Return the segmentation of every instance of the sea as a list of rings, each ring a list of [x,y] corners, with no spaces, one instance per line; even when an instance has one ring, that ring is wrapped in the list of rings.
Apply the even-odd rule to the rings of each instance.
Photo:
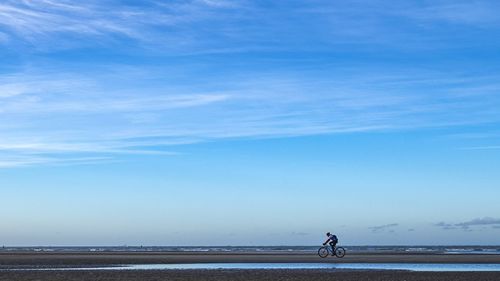
[[[263,253],[316,253],[320,246],[134,246],[123,245],[119,246],[54,246],[15,247],[7,246],[0,247],[0,252],[166,252],[208,252]],[[500,255],[500,246],[413,246],[370,246],[338,245],[344,247],[349,253],[385,253],[390,254],[407,253],[450,254],[489,255]]]

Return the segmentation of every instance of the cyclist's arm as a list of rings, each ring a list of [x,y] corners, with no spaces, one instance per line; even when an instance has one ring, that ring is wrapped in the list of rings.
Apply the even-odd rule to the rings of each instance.
[[[332,239],[329,238],[322,244],[325,245]]]

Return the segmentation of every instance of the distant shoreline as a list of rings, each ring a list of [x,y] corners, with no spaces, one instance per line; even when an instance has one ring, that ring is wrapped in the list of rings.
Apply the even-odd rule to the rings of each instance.
[[[260,253],[264,252],[279,253],[288,253],[292,252],[305,253],[312,253],[317,251],[319,245],[307,246],[297,246],[280,245],[276,246],[16,246],[8,246],[0,247],[0,253],[5,252],[163,252],[168,253],[183,252],[192,253],[201,252]],[[357,246],[343,245],[350,253],[365,253],[369,254],[374,253],[401,253],[406,254],[410,253],[445,254],[492,254],[500,255],[500,245],[436,245],[432,246],[420,245],[380,245],[376,246],[370,245]]]

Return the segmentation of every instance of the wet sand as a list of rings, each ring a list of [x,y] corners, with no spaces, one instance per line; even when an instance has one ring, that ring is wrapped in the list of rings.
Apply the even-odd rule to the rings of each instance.
[[[196,281],[231,281],[270,280],[277,281],[281,280],[302,281],[310,280],[321,281],[402,281],[466,281],[470,280],[481,281],[496,281],[500,280],[500,274],[493,272],[414,272],[392,271],[350,271],[334,272],[326,270],[212,270],[208,271],[198,270],[176,270],[172,271],[95,271],[65,272],[61,271],[55,272],[0,272],[0,281],[105,281]]]
[[[264,263],[275,262],[283,263],[292,262],[296,263],[321,262],[336,263],[340,262],[361,263],[500,263],[500,255],[449,255],[427,254],[349,254],[342,259],[331,257],[322,259],[313,253],[208,253],[139,253],[135,252],[105,253],[74,253],[0,253],[0,268],[41,267],[67,266],[72,267],[101,266],[123,264],[175,263],[254,262]],[[436,280],[452,281],[473,280],[500,280],[500,272],[409,272],[405,271],[329,270],[324,270],[151,270],[107,271],[103,270],[95,271],[10,271],[0,270],[0,280],[23,281],[95,280],[93,281],[108,280],[136,281],[143,280],[153,281],[168,280],[218,280],[222,281],[229,280],[342,280],[346,281],[383,280],[431,281]]]
[[[18,266],[22,265],[29,266],[58,266],[99,265],[132,264],[209,263],[244,263],[248,262],[259,263],[370,263],[500,263],[500,255],[468,255],[446,254],[393,254],[381,253],[377,254],[355,253],[347,253],[345,257],[341,259],[334,257],[320,258],[314,253],[214,253],[200,252],[196,253],[176,252],[129,252],[95,253],[86,252],[44,253],[21,252],[15,253],[0,252],[0,267]]]

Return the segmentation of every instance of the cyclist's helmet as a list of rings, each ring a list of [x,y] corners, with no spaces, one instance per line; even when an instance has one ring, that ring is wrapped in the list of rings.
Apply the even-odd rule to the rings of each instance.
[[[332,234],[329,232],[327,232],[326,235],[329,236]]]

